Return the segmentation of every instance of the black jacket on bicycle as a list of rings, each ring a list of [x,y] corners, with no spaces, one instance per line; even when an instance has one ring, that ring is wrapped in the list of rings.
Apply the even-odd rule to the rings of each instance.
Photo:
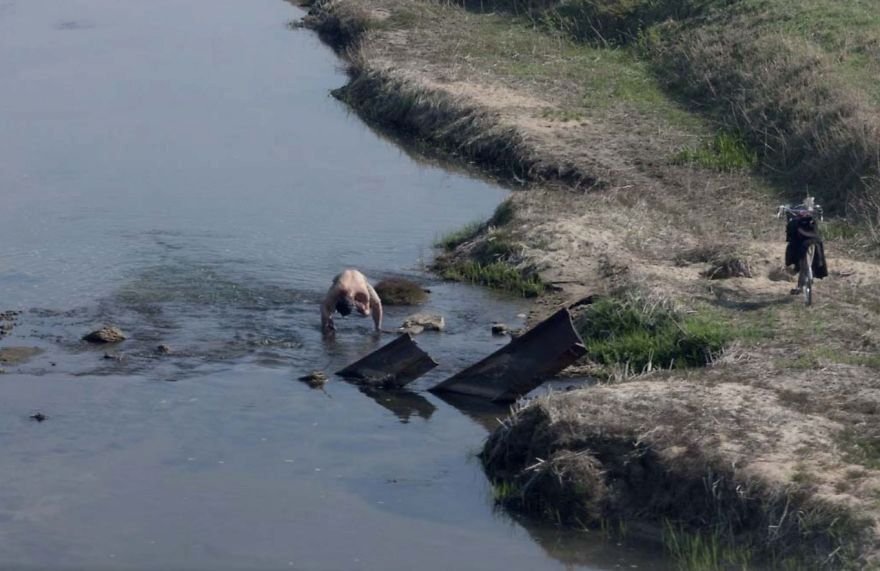
[[[815,254],[812,263],[813,278],[822,279],[828,275],[823,243],[816,220],[810,216],[803,216],[790,219],[786,227],[786,238],[787,244],[785,256],[785,266],[795,266],[795,271],[800,271],[800,262],[810,244],[816,244]]]

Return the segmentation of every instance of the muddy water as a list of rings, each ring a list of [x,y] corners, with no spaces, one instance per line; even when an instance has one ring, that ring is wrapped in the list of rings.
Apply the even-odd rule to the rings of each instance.
[[[641,554],[590,536],[521,521],[494,509],[489,485],[473,456],[498,411],[460,410],[424,392],[432,383],[503,344],[487,331],[492,319],[521,325],[522,303],[474,288],[437,282],[419,271],[439,233],[490,214],[505,191],[412,159],[370,131],[327,94],[345,81],[337,59],[308,32],[286,29],[300,14],[280,0],[150,0],[0,0],[0,310],[21,310],[16,326],[0,347],[37,347],[44,351],[27,363],[8,365],[0,380],[0,567],[70,569],[565,569],[659,568]],[[378,346],[366,320],[343,319],[336,344],[320,341],[316,305],[332,276],[344,265],[358,266],[374,277],[403,273],[424,280],[433,291],[428,307],[447,315],[448,333],[418,340],[443,365],[402,394],[369,393],[337,380],[313,391],[295,379],[312,368],[333,370]],[[78,337],[108,321],[119,325],[131,338],[111,349],[86,347]],[[406,311],[389,309],[388,325],[399,324]],[[160,342],[173,348],[169,356],[155,353]],[[38,410],[48,418],[42,423],[28,417]]]

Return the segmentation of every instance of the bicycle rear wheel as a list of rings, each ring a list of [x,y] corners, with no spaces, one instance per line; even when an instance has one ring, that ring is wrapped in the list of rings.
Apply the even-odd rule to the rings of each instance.
[[[809,244],[800,265],[800,277],[799,281],[803,292],[805,305],[809,306],[812,305],[813,283],[813,277],[812,264],[816,248],[815,244]]]

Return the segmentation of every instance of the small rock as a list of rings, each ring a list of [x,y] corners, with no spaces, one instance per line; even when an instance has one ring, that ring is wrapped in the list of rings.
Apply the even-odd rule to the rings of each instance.
[[[299,380],[304,382],[313,388],[317,388],[321,387],[329,381],[328,377],[323,371],[315,370],[304,376],[299,377]]]
[[[102,358],[106,360],[110,360],[121,361],[124,357],[120,354],[105,353]]]
[[[507,332],[509,336],[513,339],[515,339],[523,335],[526,331],[526,330],[521,328],[519,329],[514,329],[510,330]]]
[[[502,336],[508,334],[508,329],[506,325],[502,323],[494,323],[491,328],[492,335],[497,336]]]
[[[0,374],[5,374],[6,372],[6,370],[2,368],[0,368]]]
[[[0,313],[0,338],[10,333],[15,328],[15,321],[20,312],[15,311],[5,311]]]
[[[400,329],[401,332],[408,333],[416,335],[424,331],[443,331],[445,328],[445,320],[441,315],[422,313],[417,313],[405,319]]]
[[[170,346],[166,344],[161,344],[156,347],[156,353],[159,354],[169,354],[173,351],[172,350]]]
[[[795,276],[790,272],[783,266],[778,266],[773,268],[769,271],[767,276],[769,280],[776,282],[790,282],[795,281]]]
[[[84,336],[82,339],[92,343],[115,343],[120,342],[126,339],[126,335],[118,328],[110,326],[105,326]]]
[[[46,420],[48,417],[40,412],[31,415],[30,416],[29,418],[38,422],[42,422]]]

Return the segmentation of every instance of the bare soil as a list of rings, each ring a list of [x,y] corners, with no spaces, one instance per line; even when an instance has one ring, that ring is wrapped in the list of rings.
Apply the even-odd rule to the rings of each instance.
[[[676,503],[662,500],[664,492],[643,478],[639,489],[622,487],[596,498],[578,517],[597,520],[612,516],[659,521],[670,516],[691,523],[732,521],[737,509],[755,510],[736,530],[783,554],[799,544],[827,566],[876,565],[880,557],[880,361],[880,264],[843,241],[825,243],[831,276],[817,284],[814,307],[805,308],[798,297],[788,295],[792,279],[783,269],[784,227],[773,215],[780,200],[766,182],[745,173],[722,173],[670,161],[675,151],[704,133],[700,121],[683,126],[665,117],[619,105],[603,106],[570,120],[561,120],[584,78],[562,74],[530,78],[510,71],[510,61],[487,58],[473,38],[485,33],[486,19],[499,17],[417,0],[332,0],[313,6],[308,19],[349,58],[354,90],[339,94],[368,119],[402,136],[445,149],[447,153],[482,165],[523,190],[512,195],[516,215],[503,230],[518,246],[518,264],[536,270],[555,291],[535,302],[533,321],[583,296],[633,287],[678,304],[684,312],[710,309],[731,324],[764,332],[729,348],[710,367],[685,371],[662,371],[626,376],[613,384],[564,393],[532,404],[513,415],[509,429],[495,433],[486,448],[490,476],[519,482],[536,465],[564,452],[582,455],[565,466],[596,490],[615,485],[608,474],[619,474],[626,454],[649,455],[685,489],[705,484],[708,469],[761,496],[761,503],[709,503],[698,513],[675,512]],[[711,279],[719,253],[732,255],[751,277]],[[506,55],[532,67],[562,65],[554,52],[537,50]],[[813,527],[771,521],[788,505]],[[660,507],[652,511],[630,509],[634,498],[646,495]],[[838,527],[843,512],[852,525],[842,532]],[[465,243],[453,255],[467,255],[474,243]],[[485,240],[497,229],[487,228],[473,240]],[[388,103],[388,94],[402,94],[398,102]]]

